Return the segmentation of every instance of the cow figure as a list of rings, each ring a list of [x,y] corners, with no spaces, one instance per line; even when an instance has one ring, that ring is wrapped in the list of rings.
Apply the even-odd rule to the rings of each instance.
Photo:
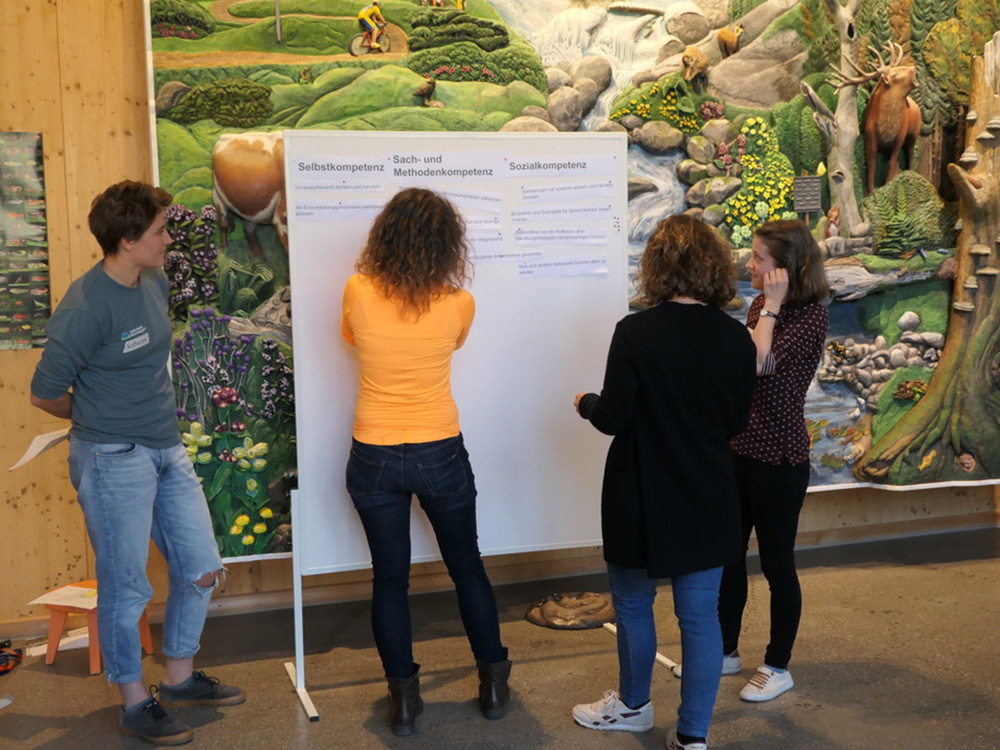
[[[834,86],[839,89],[847,85],[859,85],[867,81],[879,79],[872,92],[864,115],[863,128],[867,172],[866,195],[874,192],[877,158],[880,154],[888,156],[888,168],[887,181],[891,181],[898,173],[901,159],[905,170],[911,168],[915,142],[921,126],[921,114],[918,104],[907,95],[918,86],[915,66],[900,65],[903,57],[902,46],[891,42],[886,47],[890,54],[890,61],[886,64],[877,50],[869,48],[878,60],[878,67],[866,72],[853,63],[850,64],[860,76],[851,77],[838,70],[835,74],[838,81]]]
[[[261,256],[262,251],[255,235],[257,224],[272,224],[287,254],[288,250],[287,209],[284,179],[283,141],[281,133],[250,132],[241,134],[224,134],[218,139],[212,154],[213,176],[213,199],[218,214],[221,246],[228,247],[228,236],[235,226],[235,217],[242,219],[244,231],[253,253]]]

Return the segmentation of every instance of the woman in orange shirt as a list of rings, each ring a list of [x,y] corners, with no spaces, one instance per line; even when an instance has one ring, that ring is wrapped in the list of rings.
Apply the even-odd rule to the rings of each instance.
[[[373,558],[372,627],[389,688],[391,727],[396,735],[410,735],[424,706],[419,694],[419,665],[413,661],[411,620],[407,597],[410,563],[410,502],[415,493],[432,526],[444,561],[457,592],[461,617],[477,664],[480,683],[479,704],[486,719],[502,719],[509,701],[508,680],[511,665],[501,641],[495,598],[480,556],[477,539],[475,483],[450,386],[451,355],[464,343],[474,316],[473,296],[462,288],[469,271],[463,221],[450,202],[429,190],[412,188],[396,193],[375,220],[353,275],[345,286],[341,327],[343,338],[358,350],[360,378],[351,453],[346,470],[347,488],[362,521]]]

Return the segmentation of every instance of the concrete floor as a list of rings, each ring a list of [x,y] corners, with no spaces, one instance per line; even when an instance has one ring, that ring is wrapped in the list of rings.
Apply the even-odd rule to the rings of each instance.
[[[753,576],[741,650],[746,668],[740,677],[723,677],[711,733],[711,747],[725,750],[817,749],[1000,750],[1000,660],[996,644],[1000,627],[1000,530],[985,530],[799,552],[805,609],[792,666],[796,689],[767,704],[746,704],[736,694],[762,655],[766,637],[768,588],[759,573]],[[247,688],[248,703],[227,709],[182,709],[177,713],[197,731],[192,748],[400,748],[419,749],[563,748],[609,750],[663,747],[665,728],[674,721],[680,681],[658,666],[652,684],[656,727],[646,734],[596,732],[573,725],[569,712],[574,703],[594,701],[617,681],[614,637],[605,631],[557,631],[537,627],[522,619],[528,605],[549,593],[607,589],[602,575],[498,587],[503,633],[513,660],[513,705],[506,719],[490,723],[477,714],[475,673],[450,592],[413,597],[414,622],[426,709],[412,738],[395,738],[387,728],[385,690],[369,629],[367,602],[309,607],[306,611],[306,681],[321,720],[311,724],[306,718],[283,668],[294,652],[291,611],[214,618],[207,623],[199,665],[212,675]],[[35,656],[0,679],[0,695],[14,695],[15,702],[0,713],[0,748],[95,749],[149,747],[116,734],[116,693],[101,676],[88,676],[86,650],[63,652],[51,668]],[[661,653],[679,661],[679,637],[666,586],[657,606]],[[161,656],[146,657],[147,679],[157,681],[162,673]]]

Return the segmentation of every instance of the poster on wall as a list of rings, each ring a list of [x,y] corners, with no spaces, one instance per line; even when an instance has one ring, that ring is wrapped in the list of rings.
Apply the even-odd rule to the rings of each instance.
[[[835,20],[825,0],[770,0],[620,3],[595,0],[447,0],[433,8],[420,0],[385,0],[377,49],[358,26],[362,0],[148,1],[158,180],[176,198],[178,235],[168,266],[174,288],[181,423],[194,445],[224,553],[233,556],[268,553],[288,543],[290,520],[279,490],[294,471],[294,400],[285,370],[290,366],[288,244],[281,133],[287,129],[412,132],[535,132],[619,131],[628,134],[628,246],[631,273],[659,219],[683,211],[698,216],[729,240],[741,285],[731,313],[742,319],[755,295],[745,269],[755,229],[768,220],[802,217],[821,244],[832,292],[827,346],[806,400],[812,490],[867,486],[895,489],[1000,479],[1000,364],[992,319],[998,231],[973,210],[984,180],[994,186],[1000,115],[987,94],[997,83],[974,84],[972,59],[989,54],[1000,16],[994,0],[970,0],[957,6],[916,0],[889,14],[890,0],[849,0]],[[806,176],[821,209],[796,214],[794,180]],[[269,451],[258,474],[247,452],[262,443]],[[866,123],[876,123],[889,135],[865,138]],[[229,365],[205,357],[217,344]],[[839,38],[841,27],[856,30],[856,43]]]
[[[42,133],[0,132],[0,350],[35,348],[44,346],[46,339],[45,327],[51,311]]]

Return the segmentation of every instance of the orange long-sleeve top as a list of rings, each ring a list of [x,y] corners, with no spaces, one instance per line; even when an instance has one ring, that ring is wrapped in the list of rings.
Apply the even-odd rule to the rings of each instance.
[[[451,354],[464,343],[474,318],[475,302],[469,291],[459,290],[433,299],[428,311],[419,317],[412,313],[403,313],[397,301],[387,299],[368,276],[356,273],[348,280],[344,291],[341,324],[342,337],[357,349],[360,368],[360,375],[353,433],[357,441],[377,445],[430,442],[456,436],[460,431],[457,406],[450,392]]]

